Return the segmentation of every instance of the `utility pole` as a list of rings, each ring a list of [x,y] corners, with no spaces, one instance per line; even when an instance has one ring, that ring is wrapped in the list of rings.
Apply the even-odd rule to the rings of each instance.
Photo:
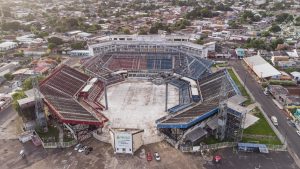
[[[168,107],[168,82],[164,83],[166,84],[166,90],[165,103],[165,110],[167,113]]]

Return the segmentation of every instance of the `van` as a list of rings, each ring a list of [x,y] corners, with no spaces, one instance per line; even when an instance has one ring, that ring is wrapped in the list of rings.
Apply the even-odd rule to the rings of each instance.
[[[278,124],[278,121],[276,117],[275,116],[271,116],[271,120],[275,127],[276,126],[277,128]]]

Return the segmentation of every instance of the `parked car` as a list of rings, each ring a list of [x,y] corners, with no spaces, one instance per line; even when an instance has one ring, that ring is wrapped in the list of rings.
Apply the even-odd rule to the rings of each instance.
[[[88,147],[86,146],[81,147],[78,151],[79,153],[80,151],[80,153],[85,151]]]
[[[148,152],[147,155],[147,161],[152,161],[152,156],[150,152]]]
[[[219,155],[217,155],[213,157],[213,162],[216,163],[220,163],[222,159],[223,158]]]
[[[87,155],[94,149],[92,147],[88,147],[85,151],[85,155]]]
[[[287,123],[291,126],[296,128],[296,124],[291,120],[290,119]]]
[[[83,145],[79,143],[80,144],[77,144],[74,148],[75,151],[79,151],[78,150],[83,147]]]
[[[300,135],[300,131],[298,129],[296,132],[298,135],[299,137]]]
[[[155,152],[154,155],[154,159],[155,157],[156,161],[160,161],[161,160],[160,156],[158,152]]]

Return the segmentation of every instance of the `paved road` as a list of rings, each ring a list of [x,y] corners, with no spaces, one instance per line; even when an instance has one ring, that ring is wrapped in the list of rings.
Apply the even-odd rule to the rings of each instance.
[[[247,87],[251,92],[257,102],[261,105],[263,110],[266,112],[269,117],[273,115],[277,117],[279,125],[278,129],[282,135],[284,138],[285,136],[288,145],[297,156],[299,160],[300,154],[300,138],[296,133],[296,129],[288,124],[287,121],[287,117],[285,113],[276,106],[272,100],[271,96],[265,96],[261,87],[243,66],[241,62],[242,61],[237,61],[231,64],[234,67],[238,74],[243,80],[245,76],[247,80],[245,84]]]
[[[11,118],[16,114],[18,113],[12,108],[14,107],[10,106],[8,108],[3,111],[0,111],[0,126],[5,123],[5,122]]]

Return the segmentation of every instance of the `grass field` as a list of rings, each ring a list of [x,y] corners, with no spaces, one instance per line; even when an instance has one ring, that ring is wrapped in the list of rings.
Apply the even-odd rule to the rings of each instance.
[[[252,102],[252,101],[248,93],[244,87],[241,83],[232,69],[228,69],[228,72],[231,77],[239,89],[242,95],[248,99],[243,103],[246,105],[246,106],[251,104]]]
[[[244,130],[244,134],[257,135],[263,135],[272,136],[276,136],[276,139],[261,139],[243,138],[244,143],[245,142],[254,142],[256,141],[260,143],[267,144],[281,144],[280,140],[279,140],[274,132],[264,117],[260,110],[257,107],[253,110],[255,111],[254,115],[260,119],[257,122],[246,129]]]
[[[279,145],[283,145],[282,144],[279,139],[258,139],[248,138],[244,138],[243,137],[242,142],[248,143],[252,143],[265,144]]]
[[[215,139],[215,137],[214,136],[210,136],[208,137],[202,141],[203,143],[208,144],[214,144],[222,142],[222,141]]]

